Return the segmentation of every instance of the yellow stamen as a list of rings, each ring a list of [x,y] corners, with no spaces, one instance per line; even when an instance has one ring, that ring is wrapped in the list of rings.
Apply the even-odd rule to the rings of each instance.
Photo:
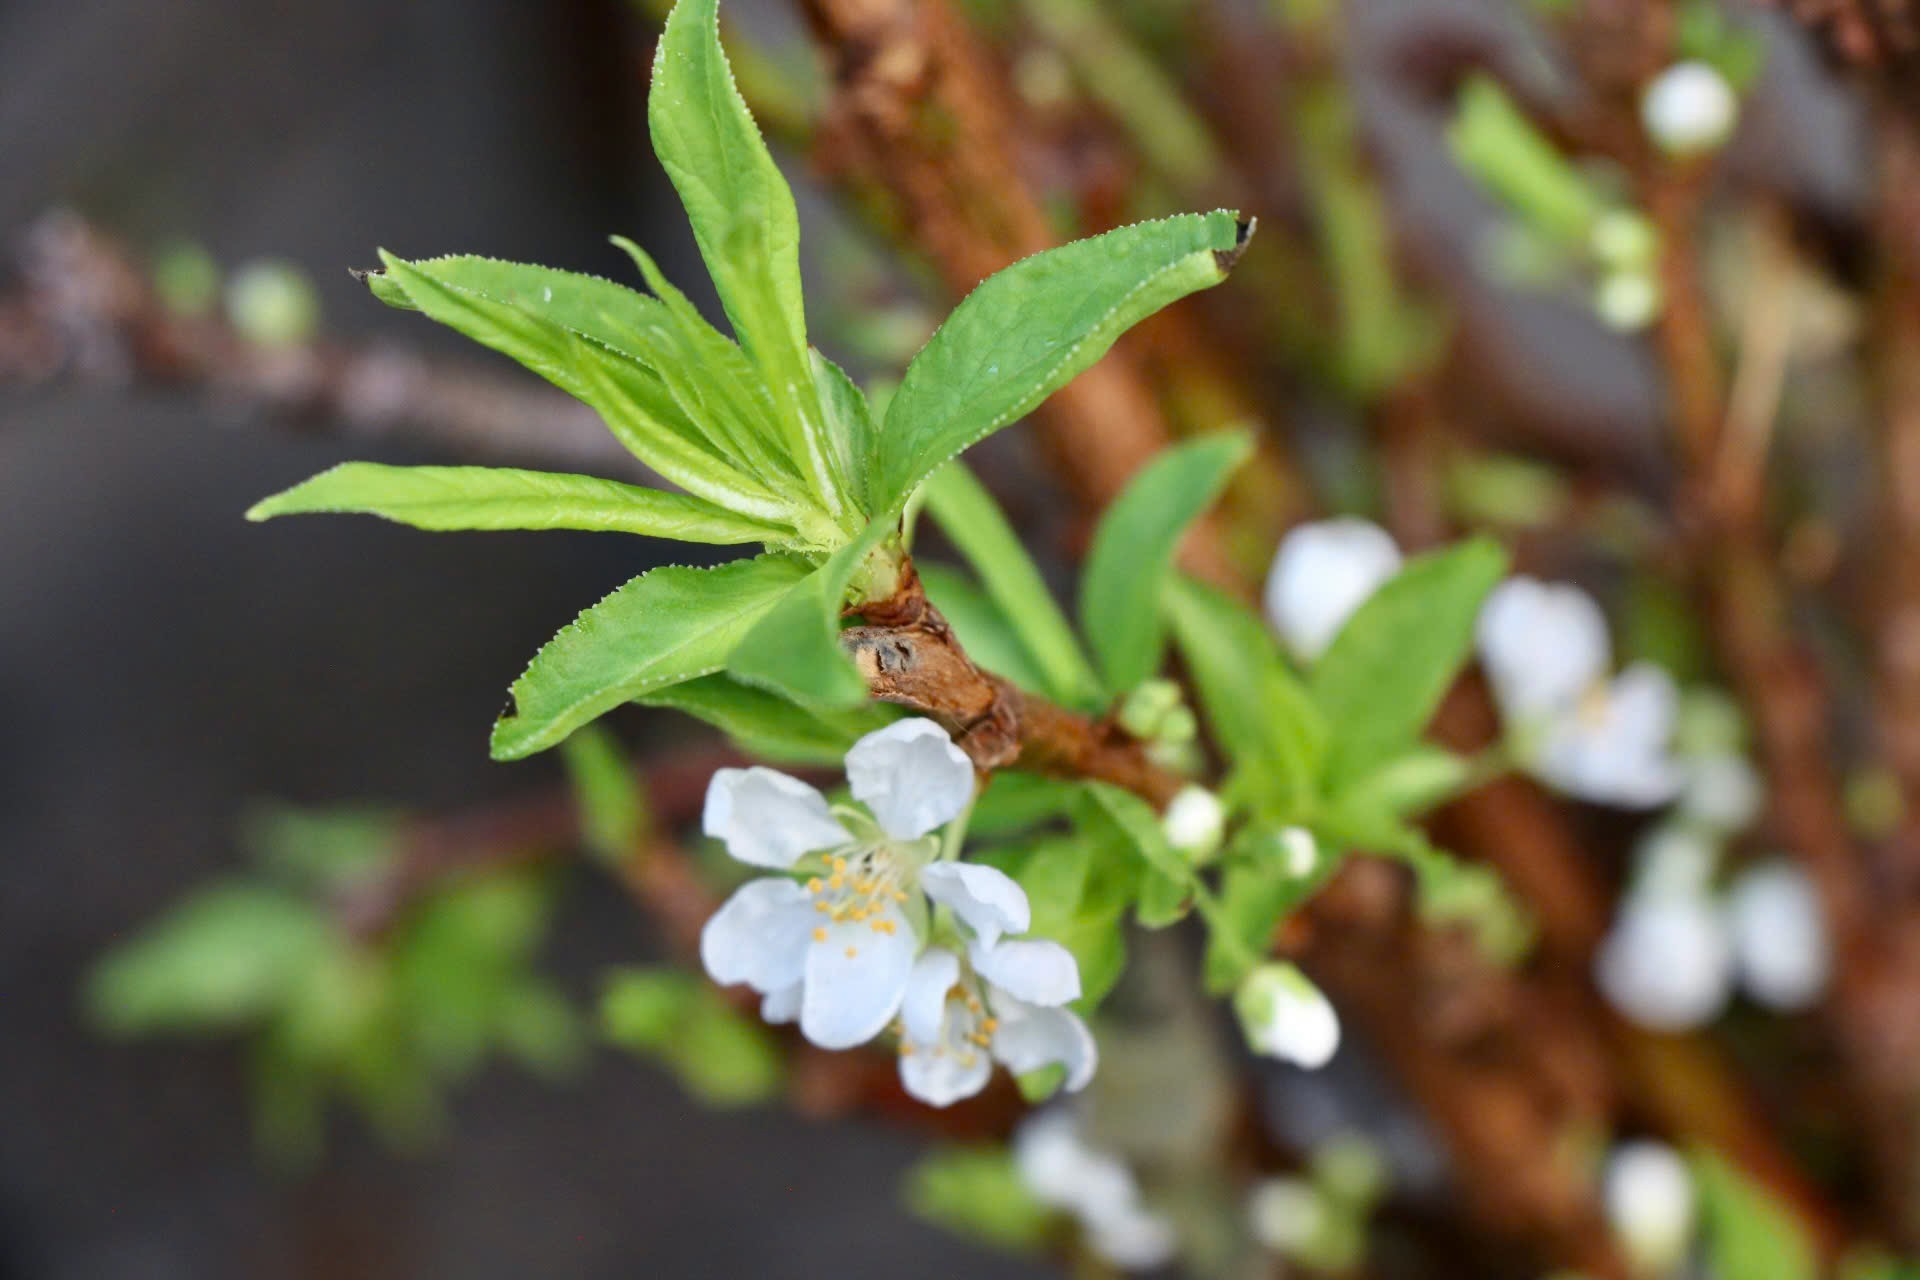
[[[827,939],[828,933],[827,929],[823,927],[815,927],[812,932],[813,939],[817,942],[823,942]]]

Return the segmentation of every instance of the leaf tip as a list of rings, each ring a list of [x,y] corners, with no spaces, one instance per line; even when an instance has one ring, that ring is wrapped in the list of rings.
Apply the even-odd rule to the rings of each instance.
[[[1236,212],[1228,211],[1235,223],[1235,243],[1228,249],[1215,251],[1214,255],[1216,264],[1222,276],[1229,274],[1240,259],[1257,228],[1257,216],[1242,217]]]

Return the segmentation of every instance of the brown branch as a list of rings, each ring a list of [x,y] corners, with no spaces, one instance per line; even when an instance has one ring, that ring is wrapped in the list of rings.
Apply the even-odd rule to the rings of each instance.
[[[472,460],[515,460],[603,474],[645,474],[586,405],[524,378],[467,365],[427,360],[394,347],[313,341],[275,347],[249,342],[218,317],[182,315],[165,307],[130,252],[72,214],[50,214],[18,237],[13,286],[0,296],[0,385],[75,380],[146,391],[194,394],[235,415],[269,415],[289,425],[363,442],[426,444]]]

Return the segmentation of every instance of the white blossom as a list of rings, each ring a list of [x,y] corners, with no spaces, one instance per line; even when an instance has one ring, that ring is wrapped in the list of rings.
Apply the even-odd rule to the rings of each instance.
[[[1162,818],[1162,826],[1170,845],[1193,861],[1202,862],[1219,850],[1225,827],[1225,808],[1216,794],[1199,785],[1188,785],[1180,790],[1169,804]]]
[[[1319,862],[1319,852],[1317,843],[1310,829],[1299,826],[1286,826],[1279,834],[1285,872],[1294,879],[1302,879],[1310,875],[1317,869]]]
[[[1698,60],[1687,60],[1666,68],[1647,86],[1641,101],[1642,120],[1650,136],[1664,149],[1675,154],[1695,153],[1719,146],[1732,134],[1738,111],[1738,101],[1734,89],[1714,66]]]
[[[1292,652],[1303,661],[1312,661],[1326,649],[1348,619],[1401,565],[1401,555],[1389,534],[1369,521],[1350,516],[1298,525],[1284,537],[1269,572],[1263,597],[1268,618]]]
[[[1727,1002],[1732,975],[1732,957],[1721,915],[1709,898],[1697,893],[1646,892],[1629,894],[1595,956],[1595,978],[1604,996],[1623,1016],[1643,1027],[1660,1031],[1681,1031],[1705,1025],[1720,1013]]]
[[[1073,1113],[1057,1106],[1030,1117],[1015,1133],[1012,1146],[1016,1169],[1025,1188],[1039,1202],[1071,1214],[1080,1224],[1089,1247],[1111,1265],[1128,1270],[1153,1269],[1171,1260],[1177,1243],[1171,1224],[1144,1205],[1136,1179],[1121,1159],[1085,1144]]]
[[[996,1060],[1018,1075],[1056,1063],[1066,1068],[1065,1088],[1071,1092],[1085,1088],[1097,1064],[1097,1050],[1090,1032],[1078,1016],[1062,1006],[1080,994],[1078,971],[1071,954],[1055,942],[1005,941],[986,947],[976,942],[967,958],[944,946],[930,946],[915,963],[902,1006],[899,1069],[903,1085],[909,1093],[932,1106],[945,1106],[979,1092],[987,1084]]]
[[[1822,996],[1830,977],[1831,963],[1824,920],[1811,882],[1801,870],[1780,859],[1741,871],[1728,891],[1726,917],[1741,985],[1758,1003],[1779,1011],[1796,1011],[1810,1006]]]
[[[1340,1044],[1340,1026],[1336,1012],[1323,994],[1297,967],[1283,962],[1263,965],[1245,979],[1235,996],[1235,1008],[1250,1047],[1258,1053],[1288,1061],[1314,1070],[1329,1062]]]
[[[1608,1157],[1603,1180],[1603,1199],[1609,1223],[1637,1268],[1647,1274],[1672,1272],[1687,1256],[1695,1226],[1695,1191],[1685,1160],[1665,1144],[1646,1139],[1619,1144]]]
[[[1527,766],[1548,785],[1582,799],[1633,808],[1654,808],[1675,798],[1684,779],[1680,765],[1670,755],[1679,699],[1670,677],[1650,664],[1636,664],[1610,679],[1611,654],[1604,617],[1594,599],[1576,587],[1519,577],[1501,584],[1488,598],[1477,624],[1477,646],[1496,698]]]
[[[922,895],[961,894],[946,880],[922,887],[923,870],[936,850],[926,834],[964,812],[974,788],[972,764],[936,723],[909,718],[865,736],[847,754],[851,791],[874,815],[873,821],[850,811],[838,818],[815,788],[766,768],[720,770],[710,784],[702,826],[748,865],[807,876],[803,882],[783,874],[750,881],[729,898],[703,929],[700,953],[710,975],[721,984],[747,983],[767,997],[769,1017],[796,1016],[804,1036],[825,1048],[844,1048],[871,1040],[895,1018],[904,997],[926,918]],[[982,884],[1001,873],[978,867],[964,880],[990,900]]]
[[[1253,1188],[1248,1201],[1249,1224],[1253,1235],[1262,1245],[1284,1256],[1291,1256],[1310,1246],[1326,1228],[1327,1206],[1320,1192],[1307,1180],[1295,1177],[1277,1177],[1263,1180]]]

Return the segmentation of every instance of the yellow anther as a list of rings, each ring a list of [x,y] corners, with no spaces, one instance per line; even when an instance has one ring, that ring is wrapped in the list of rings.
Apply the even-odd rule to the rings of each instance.
[[[809,893],[817,895],[822,892],[824,885],[820,877],[815,876],[809,879],[806,884],[806,888]]]
[[[896,889],[893,893],[894,900],[904,903],[908,900],[908,895],[905,891]]]
[[[814,904],[816,911],[823,913],[831,913],[833,908],[830,903],[823,901],[816,901]]]
[[[837,872],[828,880],[828,889],[837,890],[843,888],[844,880],[842,875]]]
[[[846,957],[850,959],[855,957],[857,954],[857,948],[854,946],[848,946],[845,950]]]
[[[835,856],[830,859],[830,864],[833,870],[836,875],[844,873],[847,866],[847,860],[843,857]]]
[[[998,1022],[996,1018],[988,1017],[982,1021],[982,1029],[986,1034],[990,1035],[997,1030]]]
[[[910,1041],[901,1040],[898,1051],[901,1057],[911,1056],[914,1051],[914,1047]]]
[[[815,927],[812,932],[813,939],[817,942],[823,942],[827,939],[828,933],[826,927]]]

